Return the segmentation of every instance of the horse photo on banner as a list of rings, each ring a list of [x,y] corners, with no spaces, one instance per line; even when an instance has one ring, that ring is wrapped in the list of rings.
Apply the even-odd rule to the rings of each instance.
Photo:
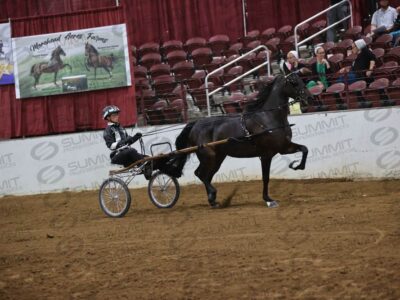
[[[13,63],[12,55],[11,38],[11,28],[10,23],[1,23],[0,26],[0,85],[9,84],[14,84]]]
[[[28,36],[12,39],[12,45],[15,64],[15,78],[16,98],[23,98],[54,95],[58,94],[131,86],[131,79],[126,28],[125,24],[108,26],[33,36]]]

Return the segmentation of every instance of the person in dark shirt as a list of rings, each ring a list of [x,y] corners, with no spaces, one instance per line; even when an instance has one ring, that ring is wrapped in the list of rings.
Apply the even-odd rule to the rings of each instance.
[[[107,146],[111,151],[110,156],[112,164],[118,164],[122,165],[126,167],[143,158],[147,156],[138,153],[134,148],[128,147],[131,145],[142,137],[142,133],[137,133],[133,136],[129,136],[124,128],[120,125],[119,120],[119,114],[120,110],[116,105],[107,106],[103,109],[102,116],[104,120],[108,121],[107,127],[105,129],[103,133],[103,137]],[[152,172],[151,168],[145,168],[144,173],[145,176],[148,180]]]
[[[328,78],[331,73],[332,73],[330,65],[328,61],[325,57],[325,51],[323,47],[317,47],[315,50],[316,60],[311,66],[311,72],[313,75],[313,80],[310,80],[307,84],[307,88],[311,89],[310,88],[317,85],[321,87],[321,89],[325,90],[329,85]]]
[[[287,75],[293,72],[297,72],[298,71],[302,74],[305,67],[305,65],[299,62],[298,59],[298,55],[296,51],[292,50],[293,51],[288,52],[286,62],[282,60],[280,64],[280,70],[283,75]]]
[[[352,52],[357,55],[357,56],[351,67],[347,67],[343,68],[339,71],[343,75],[339,78],[338,82],[344,82],[345,77],[344,74],[347,73],[347,82],[350,84],[355,82],[359,80],[365,80],[368,82],[372,82],[372,78],[371,76],[376,62],[376,58],[372,51],[368,49],[364,40],[360,39],[354,42],[352,46]]]

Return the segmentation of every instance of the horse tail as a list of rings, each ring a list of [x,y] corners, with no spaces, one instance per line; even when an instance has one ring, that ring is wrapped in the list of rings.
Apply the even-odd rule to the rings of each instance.
[[[159,169],[163,172],[171,176],[178,178],[182,176],[182,171],[187,161],[188,153],[181,153],[174,156],[161,167]],[[177,151],[188,147],[189,135],[192,129],[196,122],[196,121],[187,124],[180,134],[178,136],[175,143]]]

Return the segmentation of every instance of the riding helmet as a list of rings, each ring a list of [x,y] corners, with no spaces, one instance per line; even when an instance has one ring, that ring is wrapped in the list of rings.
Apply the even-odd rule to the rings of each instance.
[[[102,114],[104,120],[106,120],[108,116],[112,115],[111,114],[120,112],[120,110],[117,106],[113,105],[109,105],[111,106],[107,106],[103,109]]]

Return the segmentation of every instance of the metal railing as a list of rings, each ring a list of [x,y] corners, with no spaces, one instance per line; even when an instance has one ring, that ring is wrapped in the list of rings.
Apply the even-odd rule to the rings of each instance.
[[[205,78],[205,84],[206,96],[207,104],[208,116],[211,116],[211,110],[210,101],[209,97],[218,92],[222,90],[233,83],[243,78],[257,70],[262,67],[268,64],[270,66],[270,56],[269,51],[267,47],[263,45],[261,45],[244,54],[224,65],[209,73]],[[229,66],[233,64],[254,52],[255,52],[261,49],[265,49],[267,54],[267,60],[261,64],[248,71],[244,73],[220,87],[210,92],[209,93],[208,84],[208,78],[212,75]],[[269,77],[271,75],[269,66],[267,72]]]
[[[295,42],[295,48],[298,54],[299,46],[305,43],[319,35],[332,28],[350,18],[351,20],[351,27],[353,27],[353,19],[352,8],[352,4],[350,0],[344,0],[332,6],[331,6],[324,10],[318,13],[304,21],[296,25],[295,30],[294,28]],[[308,37],[300,42],[298,41],[299,37],[297,33],[297,31],[300,26],[305,24],[325,13],[345,3],[349,3],[349,12],[350,14],[342,19],[332,24],[312,35]]]

